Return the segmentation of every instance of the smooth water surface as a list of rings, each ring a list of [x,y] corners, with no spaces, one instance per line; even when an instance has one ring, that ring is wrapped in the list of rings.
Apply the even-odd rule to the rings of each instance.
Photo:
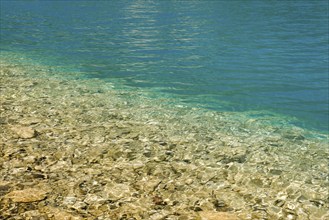
[[[99,78],[111,81],[117,80],[131,87],[142,88],[158,96],[173,96],[175,100],[221,111],[260,111],[278,113],[284,117],[291,116],[295,124],[305,127],[324,131],[328,131],[328,1],[322,1],[1,1],[1,51],[19,52],[50,65],[71,68],[80,71],[83,77]]]

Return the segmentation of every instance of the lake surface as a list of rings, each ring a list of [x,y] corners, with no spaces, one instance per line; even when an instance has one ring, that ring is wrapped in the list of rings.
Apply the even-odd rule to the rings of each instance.
[[[251,117],[275,116],[270,123],[275,123],[278,118],[295,125],[328,133],[328,1],[322,1],[93,1],[1,1],[1,39],[0,48],[2,52],[16,52],[42,63],[67,70],[80,72],[82,78],[99,78],[105,81],[115,82],[117,87],[125,87],[129,89],[140,89],[150,96],[155,98],[170,97],[174,102],[224,112],[252,112]]]
[[[215,219],[329,219],[328,77],[328,1],[322,1],[133,1],[0,1],[0,147],[0,181],[4,195],[0,202],[0,219],[15,217],[23,219],[63,216],[86,219]],[[18,199],[23,192],[43,191],[40,199]]]

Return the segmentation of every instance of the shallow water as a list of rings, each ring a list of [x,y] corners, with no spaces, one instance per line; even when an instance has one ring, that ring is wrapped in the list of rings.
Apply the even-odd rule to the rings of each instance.
[[[114,89],[115,84],[98,79],[79,78],[81,73],[56,71],[52,66],[37,65],[21,55],[7,53],[1,60],[1,125],[0,133],[1,159],[0,184],[6,196],[0,198],[0,217],[24,216],[35,217],[46,216],[69,215],[82,219],[118,219],[128,217],[136,219],[201,219],[211,215],[215,219],[220,219],[223,213],[233,219],[326,219],[329,215],[328,191],[329,187],[328,176],[328,136],[292,125],[280,117],[281,121],[274,115],[252,112],[244,113],[220,112],[178,105],[170,98],[155,99],[139,90]],[[47,198],[30,206],[12,201],[14,195],[30,188],[48,192]],[[27,132],[32,129],[32,136]]]
[[[251,2],[237,1],[142,2],[138,1],[97,2],[17,2],[1,1],[0,86],[0,217],[11,219],[15,216],[30,218],[60,219],[64,216],[79,219],[201,219],[210,216],[217,220],[226,215],[232,219],[325,219],[329,218],[328,141],[328,53],[327,49],[328,3],[324,1]],[[41,200],[22,204],[17,197],[22,190],[41,190]]]
[[[288,123],[328,133],[328,1],[281,1],[277,2],[239,1],[199,1],[179,2],[163,1],[157,2],[123,1],[105,2],[49,1],[43,2],[1,1],[1,50],[19,52],[27,55],[44,64],[81,72],[81,77],[94,78],[116,82],[117,86],[124,85],[131,89],[145,89],[148,95],[159,98],[173,97],[172,101],[215,110],[237,112],[254,111],[279,116]],[[271,123],[278,123],[272,119]]]

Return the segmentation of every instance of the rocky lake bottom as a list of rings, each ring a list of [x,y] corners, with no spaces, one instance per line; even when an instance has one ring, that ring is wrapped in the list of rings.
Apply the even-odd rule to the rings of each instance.
[[[240,113],[222,113],[190,108],[177,105],[170,105],[170,100],[157,100],[143,96],[142,92],[111,89],[113,85],[97,79],[61,78],[60,74],[52,75],[51,67],[23,64],[2,57],[0,72],[0,219],[74,219],[167,220],[264,219],[304,219],[308,220],[329,219],[329,162],[328,137],[315,138],[306,131],[298,127],[281,125],[271,126],[256,118],[243,117]]]

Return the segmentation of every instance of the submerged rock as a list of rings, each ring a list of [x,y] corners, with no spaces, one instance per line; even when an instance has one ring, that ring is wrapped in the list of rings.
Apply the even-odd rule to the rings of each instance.
[[[12,126],[11,129],[13,131],[21,138],[26,139],[32,138],[36,136],[37,134],[37,132],[33,129],[29,127],[27,127],[16,125],[18,126]]]
[[[83,219],[83,218],[74,215],[66,211],[59,208],[51,207],[46,207],[42,208],[42,210],[44,213],[48,213],[48,216],[53,218],[50,219],[71,220],[78,220]]]
[[[238,220],[241,219],[237,216],[233,214],[224,212],[220,212],[206,211],[200,211],[199,214],[201,218],[201,220]]]
[[[10,199],[14,202],[25,203],[31,202],[40,201],[46,198],[47,192],[43,190],[39,189],[32,188],[28,188],[28,189],[12,191],[6,195],[5,196],[6,199]]]

